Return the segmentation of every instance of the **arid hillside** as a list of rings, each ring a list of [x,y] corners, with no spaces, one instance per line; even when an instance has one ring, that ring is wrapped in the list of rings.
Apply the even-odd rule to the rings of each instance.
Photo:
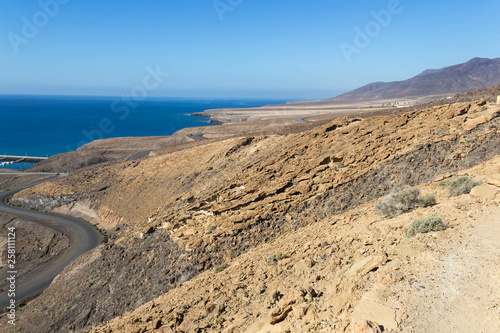
[[[430,207],[420,207],[393,218],[384,218],[374,212],[375,201],[360,206],[343,214],[326,218],[319,222],[289,233],[272,242],[256,247],[227,264],[204,273],[139,308],[93,330],[94,333],[131,332],[349,332],[360,333],[383,332],[497,332],[500,325],[499,307],[500,259],[500,156],[472,169],[460,172],[458,177],[471,177],[486,183],[473,189],[471,193],[450,197],[437,180],[421,187],[422,193],[436,197],[438,203]],[[407,236],[412,223],[434,217],[442,219],[446,225],[446,230]],[[450,174],[437,179],[451,179]]]
[[[102,332],[140,331],[162,327],[162,331],[270,331],[297,330],[295,318],[303,318],[304,331],[341,331],[351,329],[357,320],[355,307],[371,285],[352,276],[368,275],[371,281],[401,268],[401,274],[411,273],[405,258],[413,243],[422,254],[428,244],[420,238],[406,240],[402,234],[409,220],[400,218],[395,223],[373,214],[373,201],[394,189],[431,182],[440,175],[467,169],[500,155],[500,106],[484,101],[442,105],[390,115],[367,118],[344,117],[302,132],[238,137],[204,142],[193,147],[88,169],[24,191],[14,197],[13,202],[27,207],[51,210],[83,217],[107,229],[110,235],[108,242],[81,257],[65,269],[44,293],[19,312],[19,327],[26,332],[67,331],[82,332],[146,304],[136,315],[115,321],[104,328]],[[419,208],[410,214],[444,214],[453,200],[423,211]],[[408,319],[401,314],[388,324],[379,323],[388,328],[398,328]],[[304,297],[315,306],[297,306]],[[453,243],[452,229],[444,232]],[[193,292],[195,284],[206,296]],[[161,301],[145,304],[165,294]],[[435,188],[430,185],[422,191],[432,192]],[[228,273],[216,274],[228,266]]]

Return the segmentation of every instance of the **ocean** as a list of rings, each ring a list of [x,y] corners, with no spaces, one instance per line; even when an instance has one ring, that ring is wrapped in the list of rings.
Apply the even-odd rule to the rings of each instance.
[[[86,143],[100,138],[170,135],[183,128],[210,125],[208,119],[189,116],[193,113],[215,108],[243,108],[285,103],[290,100],[272,99],[213,99],[191,98],[149,98],[139,103],[117,97],[59,96],[0,95],[0,154],[5,155],[36,156],[45,157],[74,150]],[[33,164],[14,164],[2,167],[25,169]]]

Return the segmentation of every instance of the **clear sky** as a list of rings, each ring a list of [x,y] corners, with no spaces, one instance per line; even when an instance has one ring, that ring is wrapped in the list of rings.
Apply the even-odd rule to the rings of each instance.
[[[500,4],[498,0],[455,1],[393,0],[375,1],[291,0],[27,0],[0,0],[0,94],[67,94],[112,95],[128,94],[135,88],[149,96],[327,98],[371,82],[402,80],[416,75],[427,68],[438,68],[465,62],[475,57],[500,58]],[[150,72],[156,72],[156,81]]]

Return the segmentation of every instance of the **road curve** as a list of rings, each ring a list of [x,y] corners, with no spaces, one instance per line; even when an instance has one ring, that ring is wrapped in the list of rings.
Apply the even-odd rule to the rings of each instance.
[[[71,255],[61,262],[39,276],[30,277],[29,281],[23,285],[17,285],[15,299],[17,303],[39,293],[49,286],[54,278],[71,262],[84,253],[97,246],[101,240],[101,236],[90,223],[74,217],[51,213],[33,211],[7,205],[3,202],[6,198],[22,190],[49,180],[38,181],[39,182],[0,193],[0,211],[12,215],[23,218],[24,217],[32,218],[34,222],[42,224],[45,226],[56,225],[64,227],[72,231],[66,234],[70,239],[73,248],[75,248]],[[11,299],[6,293],[0,294],[0,310],[8,305]]]

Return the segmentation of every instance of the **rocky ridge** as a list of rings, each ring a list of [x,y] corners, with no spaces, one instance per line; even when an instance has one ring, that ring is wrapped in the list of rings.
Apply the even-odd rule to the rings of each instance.
[[[366,85],[352,91],[330,99],[317,101],[319,103],[371,100],[378,100],[397,97],[418,97],[432,95],[450,96],[454,94],[461,93],[483,89],[500,84],[500,58],[493,59],[483,58],[475,58],[465,63],[438,69],[429,69],[412,78],[403,81],[387,82],[377,82]]]

